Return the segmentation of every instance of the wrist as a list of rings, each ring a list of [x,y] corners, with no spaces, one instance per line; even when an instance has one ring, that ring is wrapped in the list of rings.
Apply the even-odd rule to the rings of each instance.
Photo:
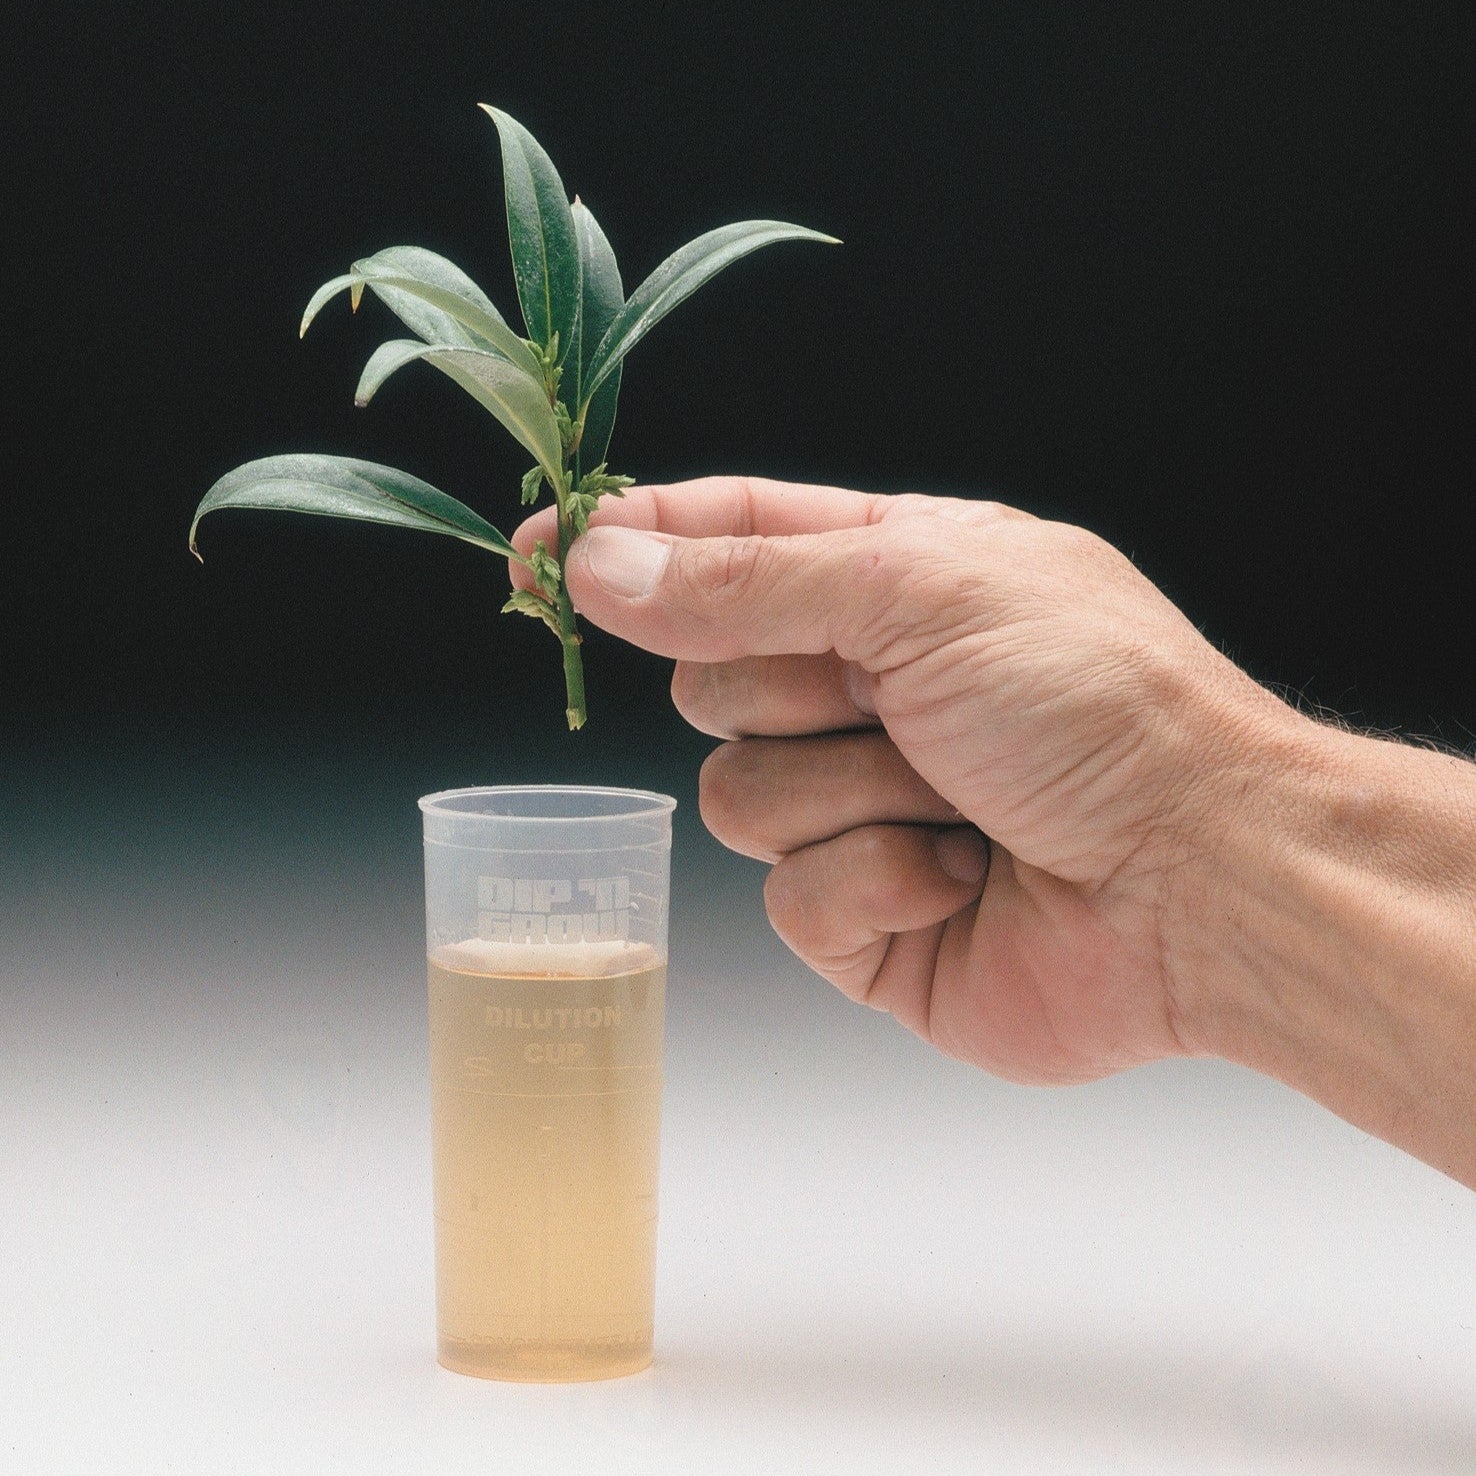
[[[1186,1045],[1274,1075],[1369,1130],[1404,1146],[1469,1182],[1476,1171],[1476,778],[1476,765],[1455,756],[1349,733],[1315,722],[1278,703],[1260,712],[1224,773],[1197,837],[1191,881],[1177,909],[1181,925],[1165,940],[1172,991]]]

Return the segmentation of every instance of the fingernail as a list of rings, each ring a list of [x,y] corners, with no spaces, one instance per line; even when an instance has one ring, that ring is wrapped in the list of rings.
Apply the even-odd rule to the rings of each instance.
[[[935,849],[940,864],[946,873],[961,883],[976,887],[983,885],[988,872],[990,858],[989,843],[979,832],[970,828],[955,828],[939,832],[935,839]]]
[[[873,716],[878,715],[874,692],[874,676],[854,662],[846,662],[842,669],[842,685],[848,698],[859,712]]]
[[[633,599],[647,596],[654,587],[669,557],[670,546],[666,541],[639,531],[620,527],[609,526],[591,529],[580,542],[591,574],[607,592],[621,598]]]

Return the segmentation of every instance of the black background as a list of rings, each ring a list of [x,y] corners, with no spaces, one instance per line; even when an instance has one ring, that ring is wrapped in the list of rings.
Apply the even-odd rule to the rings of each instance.
[[[46,742],[141,719],[307,735],[349,731],[416,740],[519,729],[557,755],[674,740],[662,662],[596,635],[589,644],[592,729],[566,738],[556,648],[535,623],[498,617],[506,573],[495,559],[452,541],[313,518],[227,513],[202,528],[203,569],[185,551],[190,511],[213,479],[243,459],[291,449],[336,451],[402,465],[512,528],[525,456],[480,410],[435,373],[406,370],[363,412],[349,403],[359,366],[395,323],[377,304],[351,320],[339,299],[300,344],[295,325],[310,291],[361,254],[402,241],[443,251],[514,311],[494,129],[474,103],[500,104],[531,128],[608,230],[631,287],[671,249],[710,226],[752,215],[797,220],[845,238],[841,249],[780,246],[739,264],[662,325],[630,360],[611,460],[648,482],[736,470],[877,489],[995,495],[1094,528],[1117,543],[1255,675],[1355,720],[1471,746],[1475,729],[1470,443],[1471,228],[1468,6],[1093,7],[1031,3],[909,7],[884,22],[839,7],[234,5],[56,7],[12,39],[11,309],[19,334],[3,559],[6,717]]]

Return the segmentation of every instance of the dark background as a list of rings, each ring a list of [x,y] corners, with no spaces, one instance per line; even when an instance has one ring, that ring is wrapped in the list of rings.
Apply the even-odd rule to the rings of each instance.
[[[718,471],[1005,498],[1112,538],[1252,673],[1357,722],[1473,746],[1471,532],[1471,116],[1457,101],[1471,68],[1471,6],[1093,7],[1031,3],[909,7],[883,23],[839,7],[233,5],[56,7],[12,40],[11,317],[20,324],[3,559],[5,725],[36,757],[119,745],[257,743],[278,754],[361,740],[423,757],[446,783],[522,773],[650,779],[661,762],[688,772],[680,726],[665,706],[666,663],[593,635],[588,648],[592,728],[565,736],[556,647],[533,622],[499,618],[504,568],[455,541],[304,517],[231,513],[203,526],[204,568],[184,548],[191,509],[216,477],[243,459],[292,449],[336,451],[402,465],[512,528],[525,454],[440,375],[408,369],[363,412],[349,403],[360,364],[398,325],[376,304],[351,321],[340,299],[299,344],[295,324],[310,291],[362,253],[409,241],[450,255],[514,312],[494,129],[473,104],[495,102],[529,125],[607,228],[631,287],[671,249],[710,226],[752,215],[796,220],[844,237],[843,248],[778,247],[741,263],[673,315],[630,360],[612,461],[648,482]]]
[[[311,291],[363,253],[405,241],[441,250],[513,310],[491,101],[529,125],[607,228],[632,283],[693,234],[743,216],[792,218],[844,237],[844,247],[780,246],[742,261],[672,316],[628,360],[616,465],[650,481],[720,471],[998,496],[1107,534],[1253,672],[1355,720],[1476,749],[1470,494],[1472,119],[1473,4],[905,4],[883,25],[846,6],[295,4],[33,4],[0,28],[7,378],[0,596],[0,1467],[16,1471],[601,1469],[956,1470],[1047,1464],[1175,1469],[1471,1471],[1471,1202],[1458,1187],[1281,1088],[1222,1062],[1173,1062],[1068,1092],[1025,1092],[943,1059],[811,976],[765,928],[759,869],[703,837],[690,799],[702,751],[669,707],[665,661],[589,636],[590,727],[568,735],[556,645],[531,621],[500,618],[506,570],[455,540],[299,516],[229,513],[203,526],[204,568],[185,549],[190,512],[215,478],[244,459],[299,448],[397,463],[511,526],[526,456],[443,376],[409,367],[362,412],[349,403],[361,364],[398,327],[381,307],[332,304],[302,344],[296,326]],[[430,1159],[418,796],[438,787],[535,779],[656,785],[676,797],[656,1383],[523,1393],[432,1385]]]

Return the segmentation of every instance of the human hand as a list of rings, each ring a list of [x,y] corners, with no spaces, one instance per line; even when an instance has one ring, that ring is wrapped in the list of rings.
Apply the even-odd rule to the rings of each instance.
[[[889,497],[736,478],[712,478],[668,488],[633,488],[621,504],[608,503],[565,562],[571,595],[587,620],[678,662],[672,687],[679,710],[703,731],[729,739],[704,765],[700,808],[713,833],[732,848],[773,863],[765,898],[775,930],[803,960],[853,998],[886,1010],[942,1050],[1015,1080],[1082,1081],[1198,1046],[1174,988],[1175,942],[1198,893],[1197,865],[1244,776],[1229,759],[1240,734],[1289,712],[1210,646],[1169,601],[1110,546],[1087,532],[996,504],[916,496]],[[525,548],[550,533],[545,514],[527,521],[514,541]]]

